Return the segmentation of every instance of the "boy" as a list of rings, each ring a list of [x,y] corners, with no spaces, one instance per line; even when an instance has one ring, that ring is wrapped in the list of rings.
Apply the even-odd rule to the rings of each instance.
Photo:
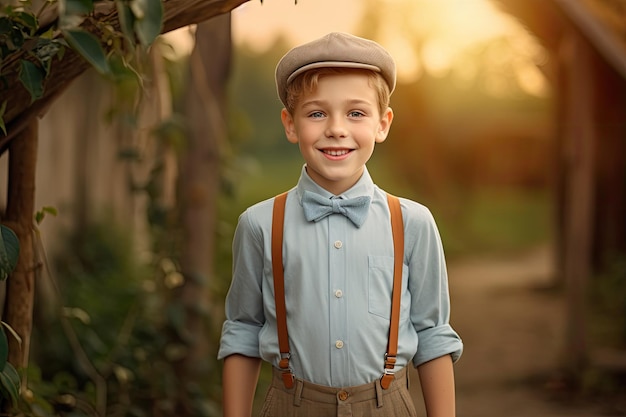
[[[297,185],[284,195],[253,205],[240,216],[233,243],[233,278],[226,302],[226,320],[223,327],[219,358],[224,358],[223,383],[224,416],[229,417],[250,417],[261,360],[271,362],[275,373],[260,416],[271,417],[308,416],[417,416],[408,391],[407,366],[410,361],[418,369],[428,417],[454,417],[455,411],[453,364],[462,353],[462,342],[449,323],[449,298],[445,261],[437,228],[429,211],[418,203],[402,198],[396,212],[386,193],[374,184],[365,165],[373,153],[374,145],[385,141],[394,116],[388,100],[395,87],[396,75],[394,59],[378,43],[343,33],[333,33],[290,50],[276,66],[276,82],[279,97],[285,106],[280,116],[289,142],[298,145],[305,162]],[[399,216],[399,233],[390,226]],[[273,212],[284,203],[284,213]],[[273,239],[282,234],[283,241]]]

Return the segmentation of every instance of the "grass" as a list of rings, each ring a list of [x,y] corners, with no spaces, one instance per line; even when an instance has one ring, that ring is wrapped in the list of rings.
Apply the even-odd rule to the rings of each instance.
[[[496,190],[486,188],[474,190],[463,203],[464,210],[458,215],[445,221],[442,227],[445,232],[444,239],[449,238],[451,244],[448,251],[453,255],[469,255],[479,253],[501,254],[524,250],[542,243],[550,239],[552,232],[550,201],[548,193],[544,191],[516,189],[500,189]]]

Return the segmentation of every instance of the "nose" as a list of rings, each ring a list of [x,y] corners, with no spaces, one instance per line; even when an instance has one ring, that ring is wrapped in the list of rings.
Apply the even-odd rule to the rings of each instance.
[[[326,136],[330,138],[342,138],[347,136],[347,131],[345,121],[340,117],[328,117],[328,123],[326,129]]]

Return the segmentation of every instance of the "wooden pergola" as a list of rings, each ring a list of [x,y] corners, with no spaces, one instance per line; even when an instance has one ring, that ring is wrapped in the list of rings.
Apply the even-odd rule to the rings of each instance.
[[[7,151],[9,158],[8,191],[6,212],[0,220],[15,232],[20,242],[20,255],[16,268],[6,284],[6,294],[1,319],[8,323],[22,338],[21,346],[14,338],[9,338],[9,362],[17,368],[27,366],[35,289],[35,271],[37,267],[33,247],[33,223],[38,140],[38,120],[77,77],[90,68],[90,64],[74,51],[68,48],[62,59],[53,60],[50,73],[45,81],[43,97],[31,103],[30,94],[19,81],[20,60],[27,59],[28,52],[21,50],[6,58],[2,66],[2,74],[5,80],[0,95],[0,103],[7,102],[4,118],[7,135],[0,134],[0,155]],[[163,17],[162,34],[192,24],[197,24],[231,11],[249,0],[164,0],[163,5]],[[109,24],[119,31],[120,25],[114,1],[99,2],[95,1],[93,14],[83,24],[83,29],[96,33],[94,22]],[[57,25],[58,12],[54,6],[39,18],[40,32]]]
[[[576,375],[594,359],[589,346],[586,314],[588,281],[597,273],[603,271],[612,256],[626,254],[626,0],[491,0],[502,9],[519,19],[542,43],[549,50],[551,58],[543,69],[555,92],[554,136],[557,142],[558,158],[555,162],[557,202],[557,269],[566,289],[567,297],[566,362]]]
[[[20,60],[25,59],[28,55],[27,51],[20,51],[7,58],[2,67],[2,74],[6,81],[6,87],[0,91],[0,104],[6,100],[8,104],[4,117],[4,121],[7,127],[7,135],[0,136],[0,154],[4,152],[13,138],[20,134],[33,119],[40,117],[55,100],[69,85],[72,81],[89,68],[90,64],[71,48],[65,54],[61,60],[57,60],[53,63],[50,74],[45,82],[43,97],[32,103],[30,95],[19,81],[19,66]],[[185,26],[202,22],[221,14],[227,13],[250,0],[168,0],[163,2],[164,11],[162,33],[166,33]],[[109,24],[119,31],[120,27],[117,10],[115,4],[108,2],[94,2],[93,18],[85,21],[84,29],[95,31],[93,21]],[[55,25],[58,19],[58,14],[55,6],[39,18],[39,24],[42,32]]]

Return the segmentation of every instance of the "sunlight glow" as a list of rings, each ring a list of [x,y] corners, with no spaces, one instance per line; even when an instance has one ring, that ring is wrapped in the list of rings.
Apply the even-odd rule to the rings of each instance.
[[[293,46],[314,39],[332,31],[340,31],[349,32],[353,31],[363,12],[361,3],[357,0],[300,0],[297,4],[292,0],[266,0],[262,3],[258,0],[253,0],[242,5],[232,12],[233,40],[236,44],[245,44],[260,53],[269,48],[278,35],[286,35]]]
[[[516,72],[517,80],[520,86],[526,93],[540,97],[546,97],[548,93],[549,88],[545,78],[536,66],[526,65],[522,66],[519,66]]]
[[[378,41],[385,46],[391,55],[395,58],[397,66],[397,78],[405,80],[416,80],[420,78],[424,70],[423,66],[416,53],[415,52],[415,47],[407,37],[400,37],[384,36]]]
[[[293,46],[313,39],[332,31],[365,31],[390,51],[397,63],[399,82],[415,82],[426,73],[434,77],[452,76],[456,85],[471,85],[479,70],[477,60],[481,60],[483,66],[493,66],[489,80],[484,84],[489,92],[498,95],[506,94],[512,80],[517,80],[518,87],[530,94],[544,96],[547,90],[547,81],[535,65],[544,65],[548,55],[510,16],[500,11],[488,0],[379,0],[375,2],[362,0],[299,0],[297,4],[290,0],[255,0],[244,4],[232,12],[233,40],[236,45],[245,45],[259,53],[265,52],[279,36],[283,36]],[[376,7],[375,22],[363,21],[367,7]],[[483,46],[496,39],[500,39],[500,44],[487,48]],[[484,55],[476,55],[479,50],[484,50]]]
[[[421,56],[424,62],[424,65],[427,71],[434,77],[444,77],[450,71],[453,61],[454,50],[452,46],[448,44],[444,39],[434,38],[425,43],[423,47]]]
[[[170,48],[162,48],[163,53],[166,58],[173,60],[190,55],[193,49],[195,41],[194,37],[196,28],[196,25],[190,25],[178,29],[161,35],[161,39],[163,43],[170,46]]]

